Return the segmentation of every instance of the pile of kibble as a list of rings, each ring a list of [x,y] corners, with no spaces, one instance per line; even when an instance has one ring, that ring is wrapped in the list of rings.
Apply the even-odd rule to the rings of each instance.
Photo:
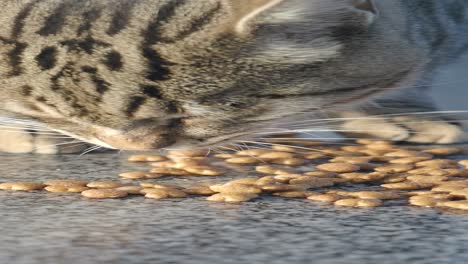
[[[252,145],[243,150],[218,153],[211,153],[205,150],[187,150],[169,151],[164,155],[134,155],[129,158],[130,162],[148,163],[149,171],[138,171],[122,173],[119,177],[137,182],[131,185],[116,181],[110,182],[89,182],[78,180],[50,180],[43,183],[17,182],[0,183],[0,189],[14,191],[32,191],[43,190],[55,193],[80,193],[84,197],[97,199],[126,197],[130,195],[143,195],[147,198],[156,199],[179,199],[191,196],[206,196],[207,201],[240,203],[254,200],[259,197],[272,196],[287,198],[306,199],[319,203],[325,203],[350,207],[372,207],[383,206],[395,200],[417,206],[468,210],[468,160],[456,160],[456,155],[467,154],[465,149],[454,147],[441,147],[424,149],[397,145],[387,141],[363,140],[341,145],[331,145],[326,143],[299,139],[291,141],[271,143],[272,147]],[[148,179],[156,179],[165,177],[212,177],[216,182],[184,187],[166,184],[157,181],[147,182]],[[228,174],[245,175],[228,181],[220,182]]]

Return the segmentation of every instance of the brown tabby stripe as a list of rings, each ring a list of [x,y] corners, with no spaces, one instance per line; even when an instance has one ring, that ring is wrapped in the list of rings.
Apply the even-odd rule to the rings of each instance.
[[[83,51],[87,53],[88,54],[93,54],[95,47],[98,46],[102,47],[107,48],[111,47],[111,45],[105,42],[100,41],[95,39],[90,36],[85,37],[87,38],[81,39],[72,39],[60,42],[61,45],[67,46],[68,50],[71,51]]]
[[[143,38],[144,38],[141,49],[144,57],[147,61],[148,65],[148,70],[146,75],[146,79],[153,81],[161,81],[168,80],[170,72],[168,67],[171,63],[163,59],[158,52],[154,50],[152,46],[158,43],[162,38],[159,31],[161,26],[174,16],[176,9],[185,3],[185,0],[175,0],[166,2],[159,10],[157,15],[150,21],[146,29],[143,33]]]
[[[137,0],[130,0],[128,1],[121,1],[117,7],[112,17],[110,25],[106,32],[107,35],[113,36],[119,33],[126,28],[133,14],[132,15],[134,7],[141,1]]]
[[[101,10],[95,8],[91,10],[84,13],[83,15],[83,19],[84,23],[78,28],[77,33],[78,35],[82,35],[83,33],[88,32],[91,30],[93,22],[95,22],[101,15]]]
[[[22,74],[24,69],[21,67],[23,51],[24,52],[28,46],[26,43],[21,43],[16,40],[22,35],[25,24],[25,19],[29,16],[36,4],[44,0],[37,0],[32,2],[27,5],[18,13],[14,19],[14,24],[11,31],[11,38],[10,43],[14,43],[15,46],[7,55],[9,63],[12,68],[9,74],[11,76],[18,76]]]
[[[199,30],[204,26],[210,23],[217,13],[221,10],[222,6],[220,3],[217,3],[214,8],[208,11],[202,16],[192,21],[190,28],[187,29],[178,33],[178,35],[171,39],[166,39],[162,40],[162,42],[167,43],[172,43],[177,41],[182,40],[188,37]]]
[[[94,83],[96,92],[102,96],[105,92],[109,90],[110,84],[100,77],[98,73],[98,69],[95,67],[85,66],[81,68],[83,72],[84,72],[90,75],[92,82]],[[99,96],[98,101],[102,100]]]
[[[26,5],[17,15],[14,19],[14,23],[13,26],[11,33],[11,37],[12,39],[16,39],[22,35],[25,24],[25,19],[29,16],[33,9],[36,5],[45,0],[36,0]]]
[[[47,17],[45,22],[41,29],[37,32],[39,35],[43,36],[47,36],[51,35],[56,34],[61,31],[62,28],[65,24],[67,15],[69,14],[71,7],[68,1],[63,1],[65,2],[60,3],[58,7]]]
[[[141,96],[134,96],[129,99],[129,102],[124,112],[128,117],[132,117],[134,113],[136,113],[141,106],[146,102],[146,98]]]
[[[12,49],[7,55],[12,69],[9,75],[12,76],[18,76],[22,74],[23,72],[23,68],[21,67],[22,59],[22,55],[28,46],[27,44],[19,42],[15,44],[15,48]]]
[[[160,88],[154,85],[141,85],[140,88],[141,92],[147,96],[158,99],[163,99],[163,98],[159,89]]]
[[[51,76],[50,80],[51,82],[51,90],[56,91],[60,90],[61,86],[59,82],[60,79],[65,76],[66,72],[68,71],[72,71],[73,69],[73,67],[71,66],[75,65],[71,62],[69,62],[65,64],[60,71],[58,71],[55,75]]]

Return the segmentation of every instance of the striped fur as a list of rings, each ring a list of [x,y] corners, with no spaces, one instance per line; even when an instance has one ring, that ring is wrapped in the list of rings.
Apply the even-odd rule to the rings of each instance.
[[[400,0],[351,1],[345,0],[55,0],[4,0],[0,4],[0,79],[3,91],[0,97],[0,110],[42,121],[51,128],[95,144],[122,149],[156,149],[169,146],[208,146],[232,137],[245,136],[256,130],[273,126],[280,120],[299,112],[330,108],[356,102],[382,92],[382,88],[400,86],[416,76],[423,77],[436,65],[444,63],[467,48],[468,0]]]

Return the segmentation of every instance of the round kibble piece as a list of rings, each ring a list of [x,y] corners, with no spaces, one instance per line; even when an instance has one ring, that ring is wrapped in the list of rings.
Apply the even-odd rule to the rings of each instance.
[[[335,182],[333,179],[325,178],[321,178],[309,176],[302,176],[300,177],[294,178],[289,181],[289,184],[295,185],[299,185],[304,184],[302,185],[307,185],[311,188],[318,188],[334,186]]]
[[[388,191],[362,191],[358,192],[350,193],[348,195],[356,197],[363,199],[387,200],[391,200],[398,199],[402,198],[402,196],[396,192]]]
[[[256,194],[235,194],[221,193],[217,193],[207,198],[206,200],[210,201],[223,202],[237,203],[241,202],[245,202],[249,201],[258,197]]]
[[[448,168],[456,166],[456,161],[445,159],[433,159],[431,160],[423,161],[416,163],[416,166],[419,167],[425,167],[444,168]]]
[[[243,184],[252,185],[256,185],[258,178],[238,178],[240,179],[235,179],[229,182],[229,183],[234,184]]]
[[[458,162],[458,163],[466,168],[468,168],[468,160],[462,160]]]
[[[362,164],[366,164],[370,162],[373,158],[374,157],[359,157],[348,156],[344,157],[337,157],[333,159],[330,160],[330,162],[339,163],[349,163],[357,165]]]
[[[141,194],[141,191],[143,188],[139,186],[124,186],[116,188],[116,190],[124,191],[128,193],[129,194]]]
[[[385,188],[391,189],[404,190],[415,190],[431,188],[435,185],[432,183],[426,183],[422,182],[420,183],[408,181],[403,181],[405,182],[394,183],[384,184],[380,185]]]
[[[266,174],[289,174],[294,173],[294,171],[290,169],[283,169],[279,168],[269,165],[264,165],[260,166],[256,166],[255,169],[258,172]]]
[[[256,181],[256,185],[259,186],[269,185],[273,185],[277,183],[274,177],[272,176],[267,176],[260,178]]]
[[[206,166],[196,166],[192,167],[187,167],[183,168],[189,173],[192,173],[197,175],[206,176],[218,176],[223,174],[223,172],[212,167]]]
[[[437,148],[424,150],[421,152],[427,153],[438,156],[447,156],[457,154],[461,152],[461,149],[453,147],[446,147],[444,148]]]
[[[6,182],[8,183],[4,183],[0,184],[0,189],[3,190],[22,191],[31,191],[43,189],[45,186],[44,184],[29,182]]]
[[[54,193],[80,193],[84,191],[90,189],[84,186],[75,185],[77,186],[55,185],[51,185],[44,188],[46,191]]]
[[[183,198],[187,196],[188,195],[184,192],[177,189],[143,189],[140,193],[144,193],[146,198],[158,199],[175,198]]]
[[[134,162],[149,162],[162,161],[167,160],[167,158],[163,156],[159,155],[133,155],[129,157],[128,160]]]
[[[216,193],[212,190],[211,190],[209,186],[193,186],[182,190],[186,193],[192,195],[212,195]]]
[[[269,161],[271,163],[280,165],[293,166],[300,166],[306,163],[307,162],[303,159],[297,158],[288,158],[286,159],[277,159]]]
[[[316,195],[311,195],[307,197],[307,199],[315,201],[324,202],[335,202],[343,198],[344,197],[336,194],[314,194]]]
[[[272,152],[265,153],[258,156],[260,159],[265,160],[285,159],[291,159],[295,157],[296,156],[292,153],[288,152],[283,152],[275,151],[277,152],[272,151]]]
[[[375,168],[375,171],[387,173],[396,173],[405,172],[413,169],[414,167],[413,165],[407,164],[393,164],[391,165],[383,166]]]
[[[365,208],[370,207],[377,207],[382,205],[382,201],[378,199],[359,199],[359,200],[356,205],[356,207],[361,207]]]
[[[79,180],[74,180],[68,179],[70,180],[48,180],[44,182],[45,185],[50,186],[85,186],[89,183],[88,182]]]
[[[272,152],[272,150],[262,149],[248,149],[250,150],[245,150],[236,152],[236,155],[245,156],[259,156],[263,154],[266,154]]]
[[[254,185],[237,183],[227,183],[225,184],[220,184],[212,185],[211,184],[210,189],[216,192],[230,194],[248,194],[246,193],[253,194],[258,194],[262,192],[262,189]]]
[[[461,200],[459,201],[450,201],[439,203],[440,206],[442,206],[457,209],[464,210],[468,210],[468,200]]]
[[[389,163],[396,164],[414,164],[418,162],[425,161],[430,159],[430,157],[405,157],[407,158],[402,158],[390,160]]]
[[[407,177],[407,180],[413,181],[419,183],[423,182],[424,183],[434,183],[434,184],[442,182],[447,180],[449,178],[445,176],[435,176],[417,175],[412,175]]]
[[[140,183],[140,186],[144,188],[164,189],[182,189],[179,186],[167,184],[154,183],[148,182],[144,182],[146,183]]]
[[[357,205],[360,200],[361,199],[352,198],[348,198],[350,199],[345,199],[337,200],[335,203],[335,205],[340,206],[350,207],[354,207],[357,206]]]
[[[89,182],[86,186],[90,188],[107,189],[109,189],[121,187],[123,186],[123,184],[119,182],[105,181],[97,181],[95,182]]]
[[[97,199],[108,199],[123,198],[129,195],[126,191],[125,191],[113,189],[90,189],[82,192],[81,191],[81,195],[88,198]]]
[[[303,158],[304,159],[309,160],[313,160],[320,159],[326,157],[324,154],[320,153],[316,153],[312,152],[313,153],[306,153],[299,156]]]
[[[324,171],[340,173],[346,173],[355,172],[360,170],[360,167],[356,165],[347,163],[324,163],[326,164],[322,164],[315,167],[318,169]]]

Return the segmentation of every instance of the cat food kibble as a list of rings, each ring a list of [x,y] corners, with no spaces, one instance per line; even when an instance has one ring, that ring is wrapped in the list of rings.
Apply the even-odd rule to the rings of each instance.
[[[335,205],[339,206],[350,207],[375,207],[380,206],[382,205],[382,201],[377,199],[363,199],[351,198],[349,199],[345,199],[337,200],[335,203]]]
[[[451,201],[441,202],[437,204],[440,206],[457,209],[464,210],[468,210],[468,200],[462,200],[458,201]]]
[[[242,194],[246,193],[253,194],[258,194],[262,192],[262,189],[254,185],[228,182],[229,183],[224,184],[220,184],[212,185],[209,188],[215,192],[221,193],[236,194]]]
[[[85,186],[89,183],[85,181],[68,179],[66,180],[49,180],[44,182],[45,185],[50,186]]]
[[[86,185],[87,187],[91,188],[106,189],[117,188],[123,186],[123,184],[119,182],[109,181],[105,181],[99,182],[101,181],[97,181],[95,182],[91,182]]]
[[[111,199],[122,198],[128,196],[128,193],[125,191],[114,189],[90,189],[82,192],[81,191],[81,195],[87,198],[98,199]]]
[[[307,199],[315,201],[324,202],[335,202],[343,198],[344,197],[336,194],[315,194],[313,195],[309,195],[307,198]]]
[[[359,166],[348,163],[325,163],[327,164],[323,164],[316,166],[316,168],[323,171],[341,173],[346,173],[355,172],[360,170],[360,168]]]
[[[31,191],[40,190],[44,188],[45,186],[44,184],[29,182],[8,182],[6,183],[1,183],[0,186],[0,190],[22,191]]]
[[[163,156],[159,155],[133,155],[128,158],[129,161],[136,162],[151,162],[162,161],[167,160],[167,158]]]
[[[212,195],[216,193],[208,186],[204,186],[203,185],[199,186],[193,186],[182,190],[186,193],[192,195]]]
[[[380,185],[385,188],[391,189],[402,190],[415,190],[431,188],[435,185],[432,183],[415,182],[409,181],[403,181],[405,182],[394,183],[384,184]]]
[[[134,194],[132,195],[141,194],[141,190],[144,188],[140,186],[123,186],[121,187],[115,188],[116,190],[123,191],[127,192],[129,194]]]
[[[80,193],[84,191],[89,189],[88,187],[76,185],[75,186],[69,185],[51,185],[44,188],[46,191],[54,193]]]
[[[308,199],[311,203],[348,208],[369,208],[381,206],[404,206],[404,205],[442,209],[468,210],[468,160],[454,160],[446,157],[462,153],[460,148],[444,147],[424,149],[400,146],[387,141],[359,140],[357,145],[338,146],[305,140],[277,141],[271,140],[275,143],[269,150],[265,147],[231,151],[224,153],[209,153],[205,150],[173,150],[165,154],[130,155],[129,160],[148,166],[148,168],[118,174],[123,182],[115,181],[97,181],[87,182],[80,179],[47,180],[43,183],[13,182],[0,184],[0,189],[29,191],[34,190],[65,195],[80,195],[96,199],[134,197],[144,197],[155,200],[170,199],[183,199],[190,197],[201,200],[203,196],[208,201],[232,203],[239,203],[252,201],[261,196],[263,203],[272,197],[286,201],[289,199]],[[128,181],[137,181],[135,185],[128,185]],[[208,176],[212,182],[206,183]],[[148,179],[158,179],[147,183]],[[179,181],[176,186],[171,181]]]
[[[147,188],[140,191],[144,194],[146,198],[157,199],[157,200],[161,199],[174,198],[183,198],[187,196],[188,195],[184,192],[180,190],[173,188]]]
[[[399,173],[408,171],[413,169],[414,167],[413,165],[407,164],[393,164],[391,165],[383,166],[375,168],[375,171],[387,173]]]
[[[213,195],[205,199],[209,201],[220,202],[225,202],[234,203],[247,202],[258,197],[258,195],[254,194],[248,194],[244,193],[238,194],[222,193],[218,193]]]
[[[224,160],[228,163],[239,164],[255,164],[263,162],[259,159],[259,158],[243,156],[244,157],[235,157],[228,159]]]
[[[422,152],[431,154],[437,156],[446,156],[453,155],[457,154],[461,152],[461,149],[453,147],[447,147],[443,148],[438,148],[423,150]]]
[[[205,176],[218,176],[223,174],[224,173],[214,168],[207,166],[196,166],[194,167],[187,167],[183,169],[189,173]]]

